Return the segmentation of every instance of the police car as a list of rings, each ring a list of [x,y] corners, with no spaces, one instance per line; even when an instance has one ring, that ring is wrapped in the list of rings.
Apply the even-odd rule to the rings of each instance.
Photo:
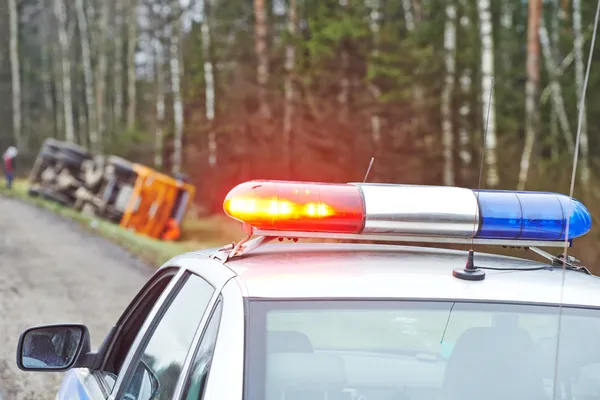
[[[232,189],[223,203],[226,214],[242,222],[248,236],[237,244],[218,249],[194,252],[175,257],[162,266],[136,296],[95,353],[91,351],[88,329],[77,323],[29,328],[18,339],[17,365],[28,371],[67,371],[56,399],[111,399],[118,400],[183,399],[232,400],[328,399],[397,400],[443,399],[470,400],[600,399],[600,281],[572,258],[558,257],[540,249],[568,245],[591,229],[591,215],[582,203],[557,193],[470,190],[466,188],[376,184],[332,184],[278,181],[249,181]],[[532,250],[548,259],[547,263],[477,252],[479,245],[494,245]],[[444,243],[473,245],[473,251],[401,246],[402,242]],[[294,243],[301,238],[313,239],[310,243]]]

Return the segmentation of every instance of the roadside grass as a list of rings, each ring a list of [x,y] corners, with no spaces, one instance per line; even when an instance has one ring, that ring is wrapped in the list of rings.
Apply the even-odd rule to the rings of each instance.
[[[78,223],[85,228],[92,231],[127,250],[152,265],[158,267],[172,257],[185,252],[224,245],[240,239],[243,235],[240,225],[223,216],[201,217],[196,209],[190,209],[182,226],[182,234],[180,240],[173,242],[161,241],[144,236],[125,229],[118,225],[75,210],[50,201],[28,195],[28,185],[26,180],[16,180],[11,191],[5,188],[4,182],[0,182],[0,195],[18,199],[32,204]]]

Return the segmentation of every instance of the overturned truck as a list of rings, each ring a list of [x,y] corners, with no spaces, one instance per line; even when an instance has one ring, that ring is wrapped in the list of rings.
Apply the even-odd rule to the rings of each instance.
[[[52,139],[45,139],[29,177],[29,195],[38,196],[119,224],[123,227],[153,238],[172,240],[179,238],[179,228],[195,194],[195,187],[182,177],[175,178],[159,172],[151,168],[111,155],[93,155],[86,149],[77,145]]]

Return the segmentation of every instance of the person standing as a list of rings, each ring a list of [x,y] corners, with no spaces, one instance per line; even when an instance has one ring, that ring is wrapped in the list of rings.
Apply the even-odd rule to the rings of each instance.
[[[5,151],[3,156],[4,168],[4,172],[6,180],[6,187],[11,190],[12,184],[14,180],[14,160],[18,153],[17,147],[11,146]]]

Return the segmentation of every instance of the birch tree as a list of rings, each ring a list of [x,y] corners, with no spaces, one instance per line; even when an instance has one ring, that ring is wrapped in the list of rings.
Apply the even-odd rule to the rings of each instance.
[[[413,32],[416,28],[415,20],[413,14],[411,0],[402,0],[402,5],[404,14],[404,18],[406,27],[409,32]]]
[[[341,43],[342,47],[341,49],[340,76],[340,90],[337,99],[339,103],[340,116],[342,120],[347,122],[349,114],[350,82],[348,75],[349,71],[349,54],[343,39]],[[349,6],[349,0],[340,0],[339,3],[342,9],[346,10]]]
[[[124,19],[123,17],[125,8],[124,5],[124,0],[115,0],[115,11],[114,30],[116,33],[114,36],[114,48],[113,77],[114,81],[113,89],[114,103],[113,108],[115,127],[118,131],[122,126],[123,112],[123,45]],[[131,21],[127,21],[127,26],[131,25]]]
[[[180,49],[180,39],[179,35],[180,21],[175,21],[170,32],[170,63],[171,87],[173,99],[173,108],[174,128],[172,174],[179,174],[182,170],[183,127],[184,128],[183,106],[181,96],[179,55]]]
[[[213,168],[217,163],[217,146],[216,133],[214,125],[215,111],[215,84],[213,68],[213,64],[211,56],[211,44],[210,13],[213,9],[208,10],[207,5],[212,6],[212,2],[208,0],[204,0],[203,3],[204,8],[202,13],[203,17],[202,26],[202,44],[204,60],[203,64],[205,84],[205,98],[206,106],[205,113],[208,126],[208,165]]]
[[[100,143],[105,135],[106,125],[106,89],[107,67],[107,39],[108,25],[109,3],[108,1],[101,2],[98,28],[99,30],[97,50],[96,90],[96,99],[98,126],[98,133],[99,141]]]
[[[265,118],[270,118],[271,112],[268,102],[267,95],[267,85],[269,78],[269,74],[267,48],[267,32],[266,17],[265,0],[254,0],[254,8],[255,24],[254,28],[255,36],[255,48],[257,60],[257,72],[258,94],[259,107],[261,115]]]
[[[560,57],[559,44],[560,46],[559,33],[561,24],[561,8],[559,4],[559,0],[551,0],[551,12],[550,25],[551,35],[549,38],[549,42],[554,64],[559,63]],[[558,139],[559,135],[558,118],[556,113],[551,113],[550,120],[551,150],[552,159],[556,161],[559,155],[559,150]],[[542,49],[542,53],[545,60],[546,57],[544,48],[544,44],[540,42]],[[545,26],[544,21],[544,16],[542,15],[540,24]],[[540,27],[540,41],[541,41],[542,32]]]
[[[580,146],[581,154],[581,178],[583,185],[587,188],[589,184],[590,175],[588,158],[589,150],[587,127],[587,121],[585,101],[580,104],[580,100],[583,92],[584,79],[583,40],[581,17],[581,0],[573,0],[573,13],[572,17],[573,21],[574,46],[575,54],[575,76],[577,91],[577,105],[582,104],[583,108],[581,126]]]
[[[65,131],[65,137],[66,141],[74,143],[75,141],[72,101],[72,99],[71,65],[68,38],[66,28],[67,24],[66,13],[63,0],[54,0],[54,10],[57,21],[61,64],[63,105],[64,109]]]
[[[164,132],[165,108],[165,91],[164,64],[163,47],[159,39],[155,39],[154,42],[155,77],[156,81],[156,103],[155,103],[156,119],[154,153],[154,166],[159,169],[163,169],[163,154]]]
[[[417,2],[414,3],[409,0],[402,0],[402,5],[405,25],[407,30],[410,34],[414,34],[417,28],[418,23],[420,19],[418,10],[419,6]],[[415,82],[412,87],[412,94],[415,104],[417,125],[420,129],[425,124],[424,120],[425,96],[425,90],[423,86],[415,80]],[[425,142],[426,147],[430,147],[431,145],[432,136],[426,133]],[[418,67],[414,72],[417,77],[421,71]]]
[[[134,130],[136,118],[136,67],[135,60],[137,41],[137,28],[138,24],[137,15],[137,0],[130,0],[128,17],[127,64],[128,68],[127,79],[127,96],[128,100],[127,117],[127,126],[129,130]]]
[[[502,12],[500,20],[501,27],[503,28],[504,32],[511,32],[513,29],[513,14],[515,7],[514,0],[502,0]],[[511,53],[508,51],[509,47],[504,45],[504,51],[501,52],[501,61],[505,70],[506,71],[510,71],[512,64]],[[509,41],[507,39],[506,44],[508,45]]]
[[[490,0],[478,0],[478,9],[480,21],[480,31],[482,48],[481,55],[482,99],[482,110],[483,130],[486,135],[485,140],[486,145],[484,157],[487,168],[486,180],[487,186],[492,188],[497,186],[499,182],[496,151],[497,142],[496,129],[495,100],[495,94],[493,93],[492,80],[494,73],[494,45],[492,31],[492,25],[490,5]],[[487,121],[488,111],[489,109],[489,122]]]
[[[446,0],[446,17],[444,37],[444,58],[446,70],[445,73],[445,82],[442,94],[441,104],[442,124],[442,136],[444,161],[443,176],[443,180],[445,185],[451,186],[455,184],[453,160],[453,134],[452,111],[452,100],[455,84],[456,30],[456,7],[452,0]]]
[[[288,7],[288,32],[290,41],[286,47],[285,64],[286,74],[284,91],[285,101],[283,127],[282,156],[285,174],[289,177],[291,173],[292,129],[292,125],[294,109],[294,103],[295,63],[295,46],[297,19],[297,8],[296,0],[290,0]]]
[[[373,39],[373,46],[371,54],[372,59],[375,60],[379,57],[380,51],[380,43],[381,5],[381,0],[370,0],[368,5],[370,9],[370,29]],[[381,94],[381,90],[377,84],[371,82],[369,86],[373,99],[376,104],[375,109],[371,114],[370,118],[371,126],[371,133],[373,145],[375,147],[376,153],[378,152],[381,138],[381,119],[377,104],[380,102]]]
[[[463,98],[459,111],[460,118],[459,135],[459,156],[461,163],[461,174],[463,178],[467,177],[472,159],[471,153],[469,148],[471,129],[470,117],[471,111],[470,99],[471,91],[472,73],[470,68],[467,66],[462,69],[460,79],[460,86]],[[461,0],[461,7],[463,11],[463,15],[460,19],[460,23],[464,31],[470,31],[471,23],[468,11],[469,4],[467,0]]]
[[[550,94],[554,111],[552,114],[557,118],[564,136],[568,151],[573,155],[574,147],[574,140],[565,107],[561,86],[559,80],[558,66],[556,64],[554,54],[545,23],[543,18],[540,18],[539,38],[543,56],[550,80]]]
[[[49,43],[49,33],[50,33],[48,13],[44,11],[45,5],[43,1],[40,5],[40,7],[44,17],[41,21],[38,40],[41,44],[41,73],[43,97],[44,101],[44,106],[47,111],[54,113],[52,97],[51,93],[52,89],[52,75],[51,71],[53,66],[50,54],[52,47]]]
[[[80,41],[82,53],[82,58],[84,78],[86,108],[88,116],[87,123],[87,129],[89,136],[90,148],[94,151],[101,151],[101,144],[98,137],[95,105],[94,98],[94,85],[90,46],[90,40],[87,19],[85,12],[83,0],[76,0],[75,5],[80,34]]]
[[[11,76],[12,108],[12,124],[14,141],[17,148],[21,148],[23,142],[21,128],[22,123],[21,116],[21,81],[20,72],[19,49],[19,18],[16,0],[8,0],[10,33],[10,54]]]
[[[538,97],[539,83],[540,78],[539,69],[539,57],[540,53],[539,44],[539,34],[540,20],[542,4],[542,0],[529,0],[528,28],[527,43],[527,70],[526,97],[526,121],[525,142],[520,165],[520,170],[518,184],[518,190],[525,190],[534,143],[537,135],[537,131],[539,123]]]

